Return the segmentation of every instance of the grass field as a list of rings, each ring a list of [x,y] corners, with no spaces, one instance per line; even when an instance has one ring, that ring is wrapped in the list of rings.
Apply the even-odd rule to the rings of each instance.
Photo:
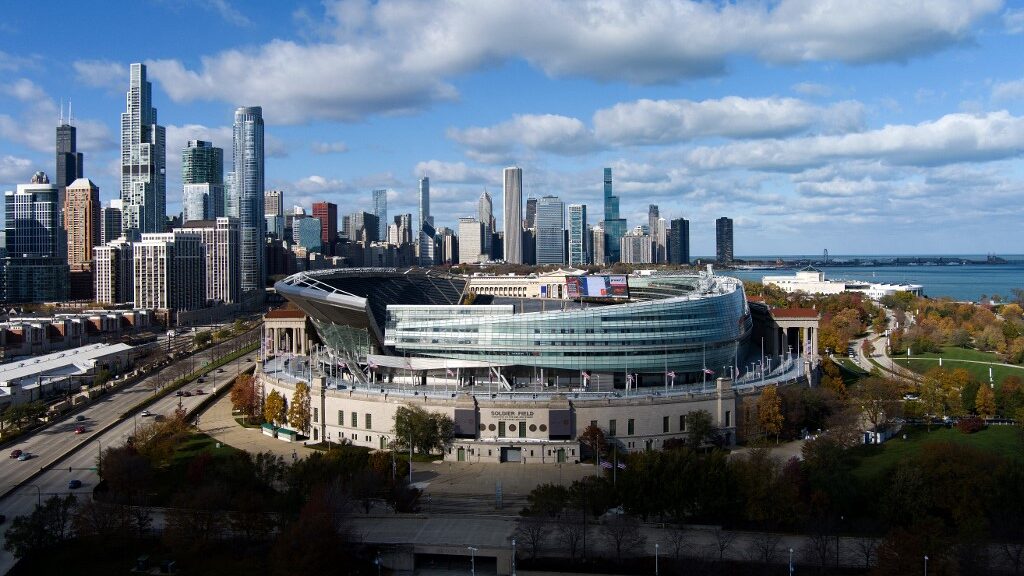
[[[989,368],[992,367],[992,376],[997,386],[1006,376],[1013,375],[1024,378],[1024,367],[1018,367],[1001,363],[994,354],[955,348],[950,348],[946,350],[957,351],[960,359],[953,355],[947,356],[945,352],[941,355],[943,368],[951,369],[964,368],[978,381],[985,382],[989,381]],[[909,359],[905,358],[894,358],[895,362],[902,366],[919,373],[924,373],[939,366],[939,354],[924,354]],[[989,362],[984,365],[976,362]]]
[[[1024,458],[1024,443],[1020,430],[1013,426],[992,426],[973,434],[964,434],[954,428],[937,427],[933,426],[930,433],[923,427],[915,427],[905,428],[907,439],[896,437],[881,445],[862,446],[856,449],[861,461],[853,473],[864,480],[880,477],[886,470],[900,462],[917,455],[926,444],[936,442],[947,442],[973,446],[982,450],[1016,458]]]
[[[857,383],[862,378],[870,374],[862,368],[855,362],[848,358],[837,358],[837,363],[840,369],[840,373],[843,379],[844,385],[848,387]]]
[[[223,458],[242,451],[222,443],[218,449],[216,439],[205,434],[199,433],[191,433],[189,436],[176,445],[174,453],[171,459],[172,464],[189,460],[203,453],[208,453],[215,458]]]

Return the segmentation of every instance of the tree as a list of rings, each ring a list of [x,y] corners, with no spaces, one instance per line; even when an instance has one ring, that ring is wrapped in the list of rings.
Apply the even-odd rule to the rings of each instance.
[[[444,450],[451,442],[454,432],[454,422],[445,414],[429,412],[418,406],[403,406],[396,409],[394,429],[397,445],[407,447],[411,444],[413,448],[424,454],[428,454],[434,450]]]
[[[288,423],[293,429],[304,432],[308,432],[311,424],[311,396],[309,387],[305,382],[301,381],[296,384],[288,411]]]
[[[704,443],[715,439],[717,434],[712,415],[706,410],[699,410],[688,413],[686,417],[688,426],[690,445],[695,449],[700,448]]]
[[[69,494],[63,498],[56,495],[49,497],[42,505],[37,504],[32,513],[26,516],[20,516],[14,519],[10,528],[6,530],[4,548],[20,558],[32,553],[52,548],[60,544],[72,536],[72,517],[76,502],[75,494]]]
[[[552,521],[547,518],[535,516],[525,516],[517,519],[516,528],[514,535],[518,542],[525,548],[529,550],[530,560],[535,560],[544,543],[548,538],[552,531]]]
[[[598,457],[604,453],[606,446],[606,438],[603,430],[594,424],[589,424],[579,436],[580,442],[588,448],[595,457],[595,464]]]
[[[1024,406],[1024,382],[1019,376],[1011,375],[1004,378],[1001,382],[996,394],[996,400],[999,413],[1007,417],[1012,417],[1018,408]]]
[[[758,419],[759,425],[766,435],[775,435],[778,444],[778,438],[781,431],[784,419],[781,409],[781,403],[776,386],[767,386],[762,389],[760,398],[757,405]]]
[[[821,383],[822,387],[833,392],[839,399],[845,399],[847,395],[846,387],[842,377],[841,371],[837,363],[828,358],[825,358],[822,368],[823,372]]]
[[[642,549],[646,539],[640,531],[640,524],[636,517],[626,514],[619,514],[611,517],[602,524],[600,532],[605,541],[615,550],[617,563],[621,563],[623,554],[631,554]]]
[[[277,390],[273,390],[267,397],[264,403],[263,417],[265,421],[276,424],[285,420],[285,402],[283,397]]]
[[[566,487],[555,484],[547,483],[535,487],[527,496],[529,514],[538,516],[557,517],[566,505],[569,497],[569,491]]]
[[[244,418],[256,417],[259,412],[259,406],[260,394],[256,386],[256,379],[247,374],[242,374],[237,377],[231,391],[231,400],[233,408],[242,412]]]
[[[985,384],[981,384],[977,392],[975,399],[975,412],[982,418],[990,418],[995,415],[996,410],[994,393],[990,386]]]
[[[900,387],[896,381],[873,375],[861,380],[858,390],[857,399],[860,403],[865,417],[872,425],[872,430],[876,432],[891,419],[897,417],[901,414],[902,398]]]
[[[583,513],[573,510],[564,513],[557,523],[556,530],[558,540],[562,546],[570,551],[570,560],[574,562],[578,551],[583,541],[586,528]]]
[[[193,341],[196,348],[201,348],[209,344],[212,340],[212,334],[210,330],[205,330],[199,332],[195,334]]]

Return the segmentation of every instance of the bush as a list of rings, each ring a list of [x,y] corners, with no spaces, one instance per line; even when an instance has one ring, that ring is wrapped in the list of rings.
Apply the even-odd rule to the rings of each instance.
[[[979,431],[985,428],[985,423],[983,419],[977,416],[968,416],[960,419],[956,426],[959,431],[966,434],[971,434]]]

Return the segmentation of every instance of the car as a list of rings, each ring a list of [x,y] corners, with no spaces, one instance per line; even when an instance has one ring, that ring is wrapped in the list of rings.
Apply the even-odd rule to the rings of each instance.
[[[220,368],[216,371],[219,373],[223,373],[224,371],[224,369],[222,368]]]
[[[16,458],[20,461],[26,461],[30,459],[31,459],[32,455],[28,452],[24,452]]]
[[[191,397],[192,395],[193,394],[189,391],[184,391],[183,394],[183,396],[187,397]]]
[[[79,422],[81,422],[86,420],[86,417],[83,415],[78,415],[75,420]]]
[[[195,395],[202,395],[206,393],[201,389],[196,389],[194,392]]]
[[[183,396],[183,392],[179,390],[175,392],[175,396],[179,397]]]
[[[86,432],[86,428],[83,426],[79,426],[74,429],[75,434],[82,434]]]
[[[19,449],[14,449],[10,454],[10,458],[15,459],[21,456],[23,452],[23,451]]]
[[[82,486],[82,482],[81,481],[76,479],[73,479],[69,481],[68,485],[68,489],[76,489],[81,487]]]
[[[142,418],[143,417],[147,417],[152,415],[152,413],[151,412],[147,410],[143,410],[141,413]]]
[[[198,378],[197,382],[202,383],[206,382],[204,381],[206,380],[202,377]]]

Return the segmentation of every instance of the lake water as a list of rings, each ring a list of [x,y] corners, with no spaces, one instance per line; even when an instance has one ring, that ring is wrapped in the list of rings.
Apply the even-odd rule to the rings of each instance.
[[[1013,288],[1024,289],[1024,258],[1004,257],[1012,263],[992,265],[988,264],[945,266],[831,266],[821,268],[827,279],[888,283],[911,283],[923,285],[927,297],[948,297],[958,300],[978,301],[983,294],[989,297],[997,294],[1008,298]],[[798,267],[773,270],[722,270],[721,273],[745,280],[761,281],[763,276],[795,274]],[[973,257],[980,260],[984,257]]]

